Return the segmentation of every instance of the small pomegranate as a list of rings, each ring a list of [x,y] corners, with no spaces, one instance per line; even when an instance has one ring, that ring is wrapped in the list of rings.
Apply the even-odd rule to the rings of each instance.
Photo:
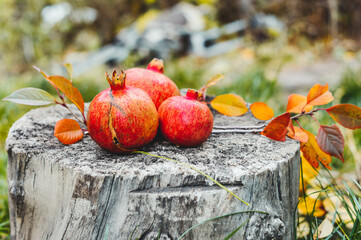
[[[152,141],[156,135],[159,123],[158,118],[158,114],[153,102],[146,92],[140,89],[126,86],[126,75],[123,69],[119,75],[114,69],[111,78],[106,73],[106,77],[111,87],[101,92],[94,98],[90,104],[87,116],[87,125],[89,134],[94,141],[100,146],[112,152],[119,153],[126,153],[141,147]]]
[[[168,98],[174,96],[180,96],[179,89],[173,81],[163,74],[164,70],[163,60],[158,59],[154,58],[148,65],[147,69],[139,68],[133,68],[126,70],[127,80],[127,86],[131,86],[139,88],[144,90],[150,96],[154,103],[157,109],[158,109],[162,102]]]
[[[160,129],[165,138],[174,144],[186,147],[190,147],[199,145],[208,139],[213,129],[213,116],[206,103],[199,101],[202,98],[200,93],[197,91],[189,89],[187,92],[186,96],[176,96],[169,98],[161,104],[158,110],[160,121]]]

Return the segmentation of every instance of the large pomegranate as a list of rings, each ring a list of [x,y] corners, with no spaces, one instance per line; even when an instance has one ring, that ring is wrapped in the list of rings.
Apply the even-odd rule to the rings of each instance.
[[[148,65],[147,69],[139,68],[133,68],[126,70],[127,80],[127,86],[131,86],[136,87],[142,89],[147,92],[153,101],[157,109],[158,109],[162,102],[168,98],[174,96],[180,96],[179,89],[173,81],[163,74],[164,68],[163,61],[159,59],[154,58]]]
[[[101,92],[94,98],[90,104],[87,117],[87,125],[89,134],[94,141],[101,147],[113,152],[120,153],[125,153],[140,148],[153,140],[156,135],[158,126],[158,114],[153,102],[146,92],[140,89],[126,86],[126,73],[122,70],[119,76],[115,70],[110,78],[106,73],[106,77],[111,87]]]
[[[175,144],[181,146],[190,147],[199,145],[208,139],[213,129],[213,116],[206,103],[199,101],[201,98],[200,94],[194,90],[188,90],[186,96],[177,96],[169,98],[161,104],[158,110],[160,121],[160,128],[162,133],[166,139]]]

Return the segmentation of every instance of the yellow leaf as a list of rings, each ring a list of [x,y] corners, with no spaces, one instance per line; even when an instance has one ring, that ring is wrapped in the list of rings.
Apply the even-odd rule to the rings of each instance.
[[[317,230],[314,234],[313,238],[316,240],[317,239],[321,239],[326,237],[330,235],[333,231],[333,225],[326,217],[321,224],[319,226]]]
[[[319,199],[315,199],[310,196],[308,196],[304,198],[302,197],[300,198],[298,206],[298,210],[300,215],[312,215],[315,217],[320,217],[324,216],[326,212],[323,208],[323,205],[321,200]]]
[[[222,114],[229,116],[240,116],[244,114],[248,111],[248,109],[245,102],[243,98],[237,95],[233,94],[223,94],[225,95],[220,95],[214,98],[211,102],[211,106],[216,110]]]
[[[302,153],[301,152],[302,165],[302,169],[299,170],[304,172],[299,173],[304,175],[302,176],[300,174],[300,194],[303,194],[302,186],[308,184],[309,183],[318,175],[318,171],[316,171],[320,168],[316,169],[305,159]],[[303,179],[304,183],[302,184],[302,177]]]
[[[207,81],[205,85],[200,89],[200,92],[204,93],[206,90],[208,88],[214,85],[218,82],[224,78],[225,77],[221,74],[219,73],[217,74]]]

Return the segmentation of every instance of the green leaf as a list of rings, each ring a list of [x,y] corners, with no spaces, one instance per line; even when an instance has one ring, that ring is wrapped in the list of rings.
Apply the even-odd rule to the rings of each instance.
[[[73,68],[72,64],[68,63],[67,63],[63,65],[65,66],[65,67],[69,77],[69,79],[72,83]]]
[[[41,89],[28,87],[30,88],[23,88],[16,91],[11,94],[3,99],[5,101],[9,101],[21,104],[28,105],[36,106],[45,105],[51,104],[56,102],[55,98],[52,96],[47,92]]]

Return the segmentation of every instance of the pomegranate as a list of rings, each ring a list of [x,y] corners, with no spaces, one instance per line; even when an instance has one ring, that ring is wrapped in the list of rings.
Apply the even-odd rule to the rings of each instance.
[[[157,109],[158,109],[162,102],[168,98],[174,96],[180,96],[179,89],[173,81],[163,74],[164,70],[163,60],[158,59],[154,58],[148,65],[147,69],[139,68],[133,68],[126,70],[127,80],[127,86],[131,86],[136,87],[142,89],[147,92],[153,101]]]
[[[199,101],[202,98],[200,93],[197,91],[189,89],[187,92],[186,96],[176,96],[169,98],[161,104],[158,110],[160,121],[160,128],[162,133],[166,139],[175,144],[180,146],[189,147],[200,145],[202,143],[207,140],[211,133],[213,128],[213,116],[206,103]]]
[[[87,116],[87,125],[89,134],[94,141],[100,146],[112,152],[119,153],[126,153],[141,147],[152,141],[156,135],[159,123],[158,118],[158,114],[153,102],[146,92],[140,89],[126,86],[126,75],[123,69],[119,75],[114,69],[111,78],[106,73],[106,77],[111,87],[101,92],[94,98],[90,104]]]

